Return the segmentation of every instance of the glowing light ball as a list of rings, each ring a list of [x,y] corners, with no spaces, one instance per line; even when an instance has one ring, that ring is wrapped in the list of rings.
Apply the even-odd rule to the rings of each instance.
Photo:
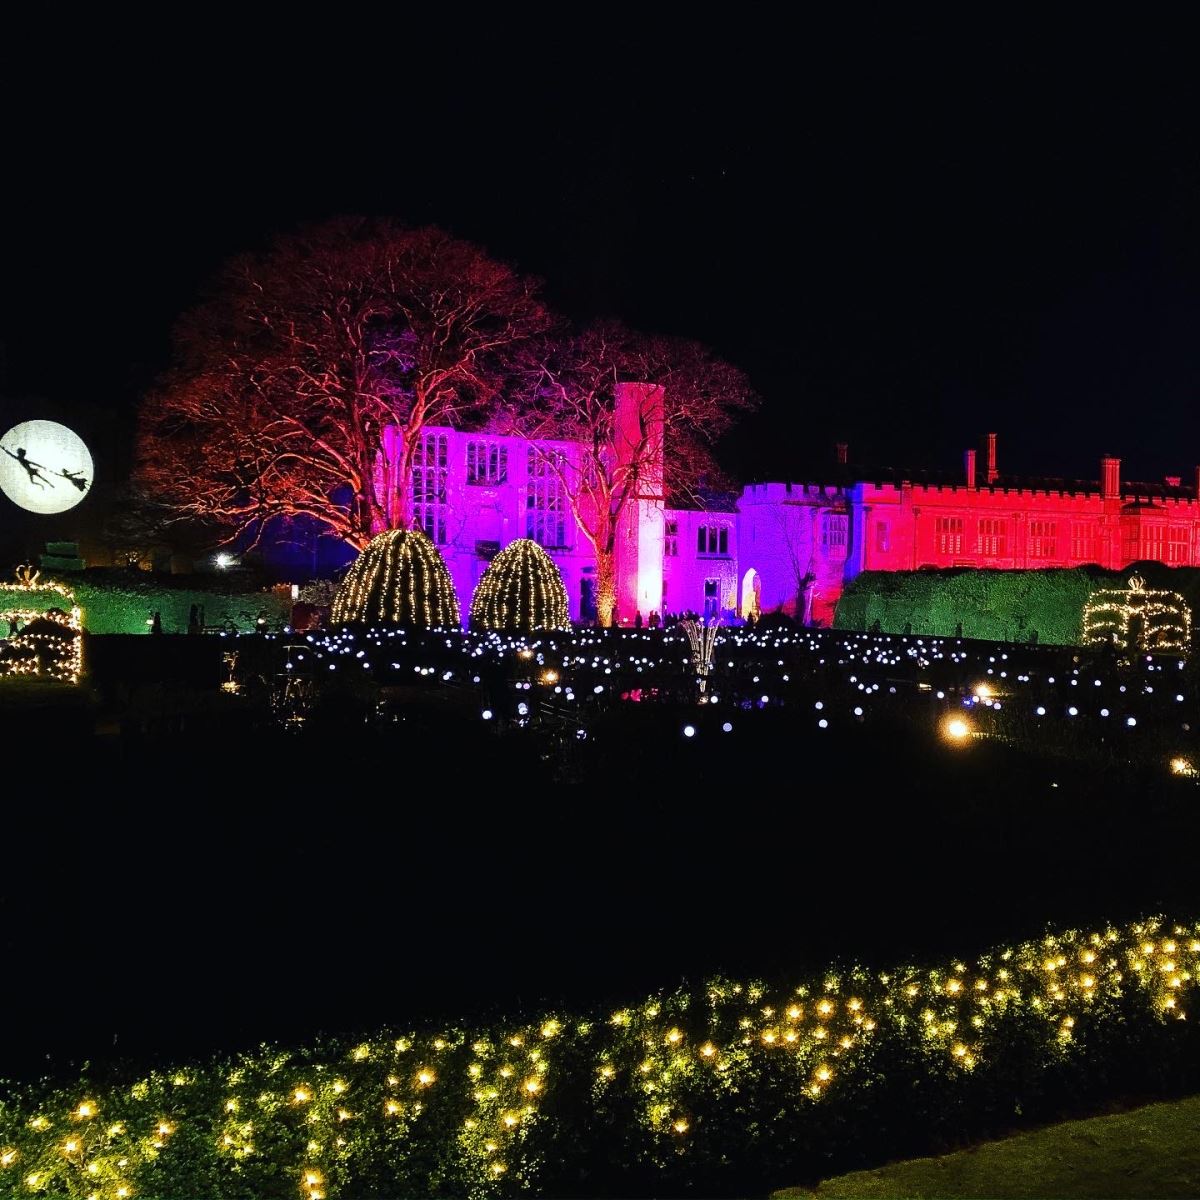
[[[331,616],[335,624],[397,625],[419,628],[456,626],[460,624],[460,611],[450,575],[443,558],[431,540],[421,531],[391,530],[376,536],[353,563],[334,598]]]
[[[512,542],[492,560],[477,586],[471,603],[470,622],[473,629],[529,632],[542,629],[564,629],[570,626],[567,594],[558,567],[542,547],[530,539],[522,538]]]
[[[53,421],[35,420],[22,423],[12,428],[0,438],[0,491],[21,508],[36,514],[51,515],[65,512],[77,505],[91,488],[94,478],[92,457],[85,443],[70,429]]]

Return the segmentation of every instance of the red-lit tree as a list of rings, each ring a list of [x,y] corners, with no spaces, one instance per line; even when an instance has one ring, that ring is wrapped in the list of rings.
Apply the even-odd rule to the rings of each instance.
[[[222,270],[212,296],[181,320],[175,334],[175,363],[164,383],[142,406],[138,482],[179,514],[212,522],[228,536],[258,536],[271,518],[307,516],[358,549],[376,532],[405,524],[413,464],[425,425],[469,422],[490,409],[504,377],[503,361],[519,343],[548,329],[549,319],[532,283],[474,246],[435,228],[407,228],[390,222],[341,218],[280,239],[267,252],[235,259]],[[384,438],[388,426],[400,430],[401,438]]]
[[[597,614],[601,625],[611,626],[616,602],[615,557],[620,516],[627,504],[648,491],[678,507],[701,504],[700,487],[715,485],[719,479],[712,448],[739,415],[757,402],[744,374],[699,343],[676,338],[642,335],[610,320],[592,325],[576,334],[550,337],[522,344],[517,386],[504,413],[506,431],[523,433],[546,468],[559,479],[574,518],[596,552]],[[617,384],[625,380],[662,386],[662,420],[639,420],[617,429]],[[577,461],[537,445],[537,439],[553,438],[579,444]]]

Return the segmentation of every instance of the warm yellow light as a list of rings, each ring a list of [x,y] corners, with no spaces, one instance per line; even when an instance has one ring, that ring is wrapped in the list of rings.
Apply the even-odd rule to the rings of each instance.
[[[426,1067],[417,1072],[417,1081],[422,1086],[428,1086],[434,1082],[436,1077],[434,1073]]]
[[[225,1112],[236,1112],[238,1107],[237,1101],[234,1099],[228,1099],[225,1104]]]
[[[1181,756],[1172,759],[1170,765],[1172,772],[1181,776],[1191,776],[1200,774],[1194,767],[1190,760]]]
[[[161,1135],[168,1135],[172,1132],[172,1128],[167,1122],[160,1122],[157,1127],[157,1132]]]
[[[560,1031],[561,1027],[560,1023],[556,1020],[551,1019],[544,1023],[541,1029],[541,1036],[546,1039],[552,1038]]]
[[[493,1174],[498,1175],[503,1174],[506,1170],[506,1166],[502,1163],[496,1162],[491,1165],[490,1169]]]
[[[714,1044],[707,1042],[700,1047],[700,1054],[706,1058],[711,1058],[716,1054],[717,1050]]]
[[[523,1085],[525,1091],[531,1094],[535,1094],[541,1089],[541,1081],[535,1078],[528,1078]]]
[[[75,1115],[80,1118],[90,1118],[96,1113],[95,1105],[91,1102],[85,1101],[80,1103],[76,1111]]]
[[[0,1166],[7,1167],[11,1165],[16,1160],[17,1154],[17,1150],[13,1148],[9,1148],[0,1153]]]
[[[787,1013],[788,1018],[792,1020],[799,1019],[802,1015],[802,1010],[799,1006],[793,1005],[788,1008]]]
[[[681,1134],[686,1133],[690,1125],[686,1120],[681,1118],[675,1121],[672,1127],[676,1133]]]
[[[600,1066],[599,1073],[602,1078],[609,1079],[613,1077],[615,1073],[614,1068],[609,1064],[605,1063]]]
[[[541,677],[543,683],[549,684],[551,685],[557,683],[559,676],[558,672],[552,669],[544,671]]]
[[[682,1040],[683,1036],[682,1032],[677,1029],[671,1029],[666,1036],[666,1041],[672,1045],[676,1044]]]
[[[817,1011],[823,1016],[828,1015],[833,1011],[834,1005],[828,999],[822,999],[817,1006]]]
[[[78,1141],[74,1139],[68,1139],[64,1146],[66,1153],[74,1153],[78,1151],[79,1147]]]
[[[983,700],[992,698],[994,694],[993,690],[990,685],[985,682],[980,682],[974,689],[974,694],[976,698]]]
[[[828,1081],[831,1077],[832,1073],[828,1066],[824,1065],[818,1067],[815,1074],[818,1081],[823,1083]]]
[[[953,1048],[953,1055],[957,1058],[964,1058],[967,1053],[967,1047],[961,1043],[957,1043]]]
[[[963,717],[956,716],[947,720],[943,726],[943,734],[952,741],[961,741],[969,737],[972,731],[970,724]]]
[[[385,1106],[385,1111],[390,1115],[396,1115],[400,1110],[400,1105],[395,1101],[388,1101]]]
[[[296,1088],[293,1093],[294,1101],[298,1103],[307,1103],[311,1098],[311,1094],[306,1088]]]

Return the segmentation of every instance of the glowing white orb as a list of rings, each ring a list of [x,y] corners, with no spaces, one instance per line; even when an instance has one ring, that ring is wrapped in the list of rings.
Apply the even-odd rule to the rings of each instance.
[[[77,505],[91,488],[93,480],[93,460],[85,443],[69,428],[53,421],[35,420],[22,423],[12,428],[0,438],[0,491],[21,508],[33,513],[48,515],[65,512]]]

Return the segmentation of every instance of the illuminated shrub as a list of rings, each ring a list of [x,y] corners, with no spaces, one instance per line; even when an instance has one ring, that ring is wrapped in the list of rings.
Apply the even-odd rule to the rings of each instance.
[[[543,548],[531,539],[522,538],[514,541],[495,557],[477,585],[471,605],[470,622],[473,629],[524,631],[565,628],[570,624],[566,591],[558,568]]]
[[[398,625],[419,628],[454,626],[460,624],[460,611],[449,572],[439,551],[424,533],[417,531],[391,530],[376,536],[354,562],[334,597],[331,620],[336,624]]]
[[[1189,1093],[1200,1083],[1200,1024],[1194,1018],[1200,970],[1200,923],[1153,919],[1120,927],[1059,931],[960,961],[896,965],[884,972],[847,963],[789,986],[720,978],[661,992],[619,1009],[538,1013],[475,1024],[383,1031],[359,1040],[323,1037],[292,1051],[275,1046],[113,1082],[49,1080],[8,1089],[0,1113],[0,1194],[72,1198],[182,1196],[332,1200],[385,1195],[458,1195],[487,1200],[523,1195],[764,1195],[780,1184],[938,1148],[950,1140],[1008,1134],[1015,1120],[1052,1120],[1065,1109],[1144,1092]]]

